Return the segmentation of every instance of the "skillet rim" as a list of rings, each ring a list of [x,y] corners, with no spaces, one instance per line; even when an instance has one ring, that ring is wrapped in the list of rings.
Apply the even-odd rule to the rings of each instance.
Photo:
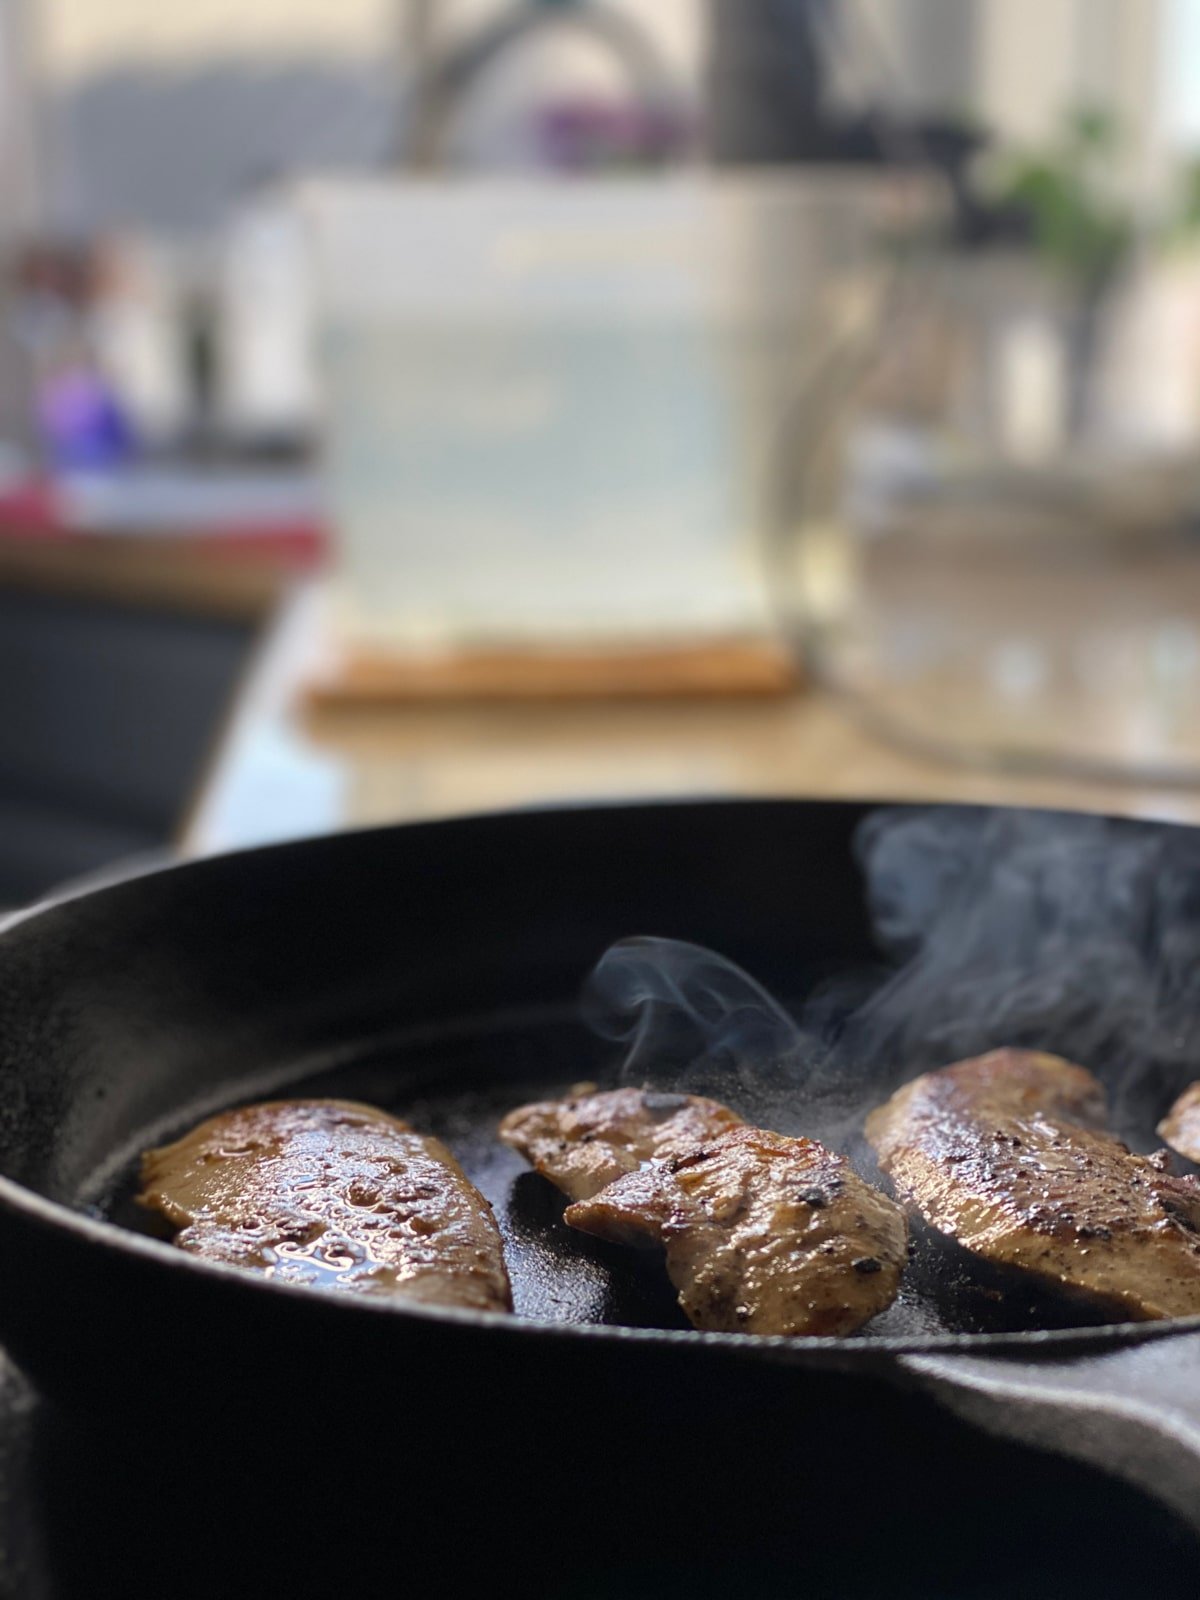
[[[505,1336],[726,1351],[744,1358],[813,1355],[869,1363],[872,1358],[957,1352],[963,1354],[1085,1354],[1200,1333],[1200,1316],[1001,1333],[941,1333],[924,1336],[815,1336],[752,1335],[561,1321],[363,1296],[340,1296],[265,1278],[175,1249],[171,1244],[86,1215],[0,1174],[0,1211],[108,1254],[152,1263],[156,1272],[199,1274],[237,1294],[287,1296],[319,1315],[388,1317]],[[725,794],[556,801],[360,827],[286,839],[206,856],[154,862],[130,876],[82,880],[30,906],[0,916],[0,944],[17,928],[79,900],[101,898],[143,878],[159,879],[341,839],[443,830],[477,822],[515,820],[532,814],[581,812],[611,814],[673,809],[740,810],[757,809],[851,811],[936,809],[976,813],[1006,811],[1053,817],[1090,817],[1119,824],[1200,833],[1196,826],[1171,817],[1141,817],[1075,808],[877,797]]]

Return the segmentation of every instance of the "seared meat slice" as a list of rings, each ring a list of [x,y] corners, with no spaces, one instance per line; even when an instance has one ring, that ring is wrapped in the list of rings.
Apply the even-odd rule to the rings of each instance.
[[[690,1322],[701,1330],[787,1335],[837,1335],[851,1333],[894,1301],[906,1259],[907,1233],[903,1213],[891,1200],[858,1177],[845,1159],[814,1141],[742,1126],[719,1135],[670,1160],[651,1162],[615,1181],[592,1198],[569,1205],[564,1216],[573,1227],[620,1243],[664,1245],[668,1273]]]
[[[1177,1152],[1193,1162],[1200,1162],[1200,1082],[1191,1085],[1179,1096],[1164,1119],[1158,1124],[1157,1131],[1160,1137]]]
[[[501,1136],[574,1201],[564,1215],[573,1226],[619,1243],[666,1247],[668,1272],[687,1315],[697,1328],[765,1334],[849,1333],[893,1301],[906,1255],[906,1228],[900,1208],[856,1176],[845,1160],[812,1141],[785,1137],[745,1126],[731,1109],[702,1097],[629,1089],[600,1092],[584,1085],[570,1097],[518,1108],[501,1123]]]
[[[589,1198],[609,1183],[651,1159],[666,1159],[693,1151],[702,1142],[741,1124],[743,1120],[727,1107],[702,1097],[629,1088],[596,1093],[593,1085],[582,1085],[568,1098],[533,1103],[513,1110],[500,1124],[500,1137],[574,1201]]]
[[[212,1117],[177,1142],[144,1155],[139,1203],[162,1214],[179,1230],[173,1242],[193,1254],[257,1271],[276,1280],[484,1310],[511,1310],[511,1295],[498,1230],[489,1206],[442,1143],[377,1110],[351,1101],[265,1102]]]
[[[994,1265],[1024,1273],[1047,1288],[1082,1297],[1113,1318],[1152,1319],[1200,1313],[1200,1182],[1167,1174],[1164,1156],[1137,1155],[1098,1125],[1104,1113],[1103,1088],[1086,1070],[1050,1055],[1008,1048],[916,1078],[868,1116],[866,1132],[901,1199],[933,1227]]]

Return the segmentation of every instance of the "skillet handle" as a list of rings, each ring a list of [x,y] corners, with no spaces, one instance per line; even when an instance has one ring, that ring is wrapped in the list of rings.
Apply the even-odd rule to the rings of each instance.
[[[1114,1347],[1079,1345],[1065,1355],[1054,1350],[977,1355],[965,1349],[899,1356],[898,1365],[906,1376],[961,1416],[998,1435],[1077,1459],[1127,1480],[1164,1503],[1200,1532],[1200,1332],[1166,1331]]]

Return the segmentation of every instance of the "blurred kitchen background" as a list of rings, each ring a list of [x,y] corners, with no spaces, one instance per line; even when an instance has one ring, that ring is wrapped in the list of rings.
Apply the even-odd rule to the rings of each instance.
[[[338,0],[0,0],[0,906],[171,850],[207,851],[336,827],[551,800],[740,791],[1034,800],[1200,818],[1200,0]]]

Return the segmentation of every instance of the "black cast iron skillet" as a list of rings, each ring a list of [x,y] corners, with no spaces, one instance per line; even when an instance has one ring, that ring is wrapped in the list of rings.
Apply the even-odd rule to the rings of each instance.
[[[718,948],[791,1003],[834,974],[877,972],[878,960],[852,840],[869,807],[834,802],[693,802],[489,816],[332,837],[172,868],[16,917],[0,939],[0,1339],[47,1394],[114,1440],[138,1438],[136,1502],[156,1483],[176,1509],[205,1504],[204,1527],[257,1527],[274,1550],[359,1549],[382,1522],[402,1548],[453,1513],[456,1544],[485,1563],[498,1523],[481,1521],[479,1484],[497,1504],[519,1480],[531,1551],[558,1550],[563,1528],[617,1544],[637,1525],[679,1553],[729,1510],[787,1497],[788,1521],[802,1528],[881,1501],[910,1506],[913,1473],[951,1516],[963,1430],[920,1397],[927,1392],[990,1431],[1103,1466],[1148,1490],[1200,1527],[1200,1321],[1088,1328],[1012,1293],[975,1295],[961,1264],[923,1243],[903,1302],[864,1337],[800,1342],[696,1334],[681,1325],[656,1263],[580,1239],[560,1224],[561,1201],[494,1141],[496,1118],[521,1097],[614,1071],[614,1053],[579,1021],[581,980],[610,942],[642,932]],[[250,1098],[330,1091],[377,1101],[444,1135],[498,1208],[521,1313],[513,1319],[433,1311],[288,1289],[194,1260],[127,1226],[129,1177],[138,1152],[215,1110]],[[359,1524],[346,1498],[328,1526],[328,1485],[350,1473],[369,1509]],[[893,1062],[888,1074],[851,1088],[868,1105],[912,1069]],[[1196,849],[1190,830],[1114,824],[1142,835]],[[287,1491],[267,1501],[264,1473]]]

